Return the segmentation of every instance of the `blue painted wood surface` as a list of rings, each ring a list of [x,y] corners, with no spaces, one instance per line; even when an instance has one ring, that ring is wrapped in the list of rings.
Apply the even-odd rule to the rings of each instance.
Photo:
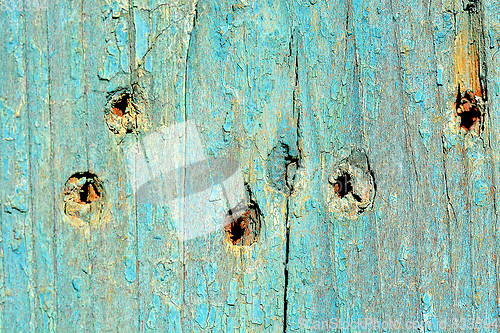
[[[0,87],[1,144],[0,332],[273,332],[334,331],[330,319],[349,322],[370,321],[428,322],[425,332],[451,332],[456,321],[499,320],[498,202],[499,76],[499,1],[292,1],[168,2],[157,0],[67,2],[48,1],[48,10],[0,11],[3,83]],[[262,227],[257,242],[250,246],[233,245],[223,229],[189,241],[179,240],[168,205],[142,203],[135,197],[127,170],[127,148],[160,128],[188,120],[195,121],[207,157],[227,157],[238,161],[249,190],[262,213]],[[78,218],[64,213],[64,186],[72,174],[85,171],[95,173],[103,183],[103,196]],[[112,134],[106,123],[106,105],[111,93],[128,88],[140,108],[136,132]],[[454,105],[458,89],[472,91],[486,101],[484,120],[473,130],[462,129]],[[331,183],[342,164],[360,172],[353,187],[368,204],[360,213],[353,193],[340,199]],[[480,332],[498,331],[497,327],[478,328]]]

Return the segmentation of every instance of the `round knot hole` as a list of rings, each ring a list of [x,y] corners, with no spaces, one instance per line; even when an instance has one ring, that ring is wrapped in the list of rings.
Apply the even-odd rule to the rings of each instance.
[[[124,134],[136,132],[140,126],[138,126],[142,123],[141,114],[141,110],[142,100],[139,94],[133,92],[130,89],[122,88],[108,94],[108,101],[105,108],[105,117],[106,123],[110,131],[115,134]]]
[[[131,96],[127,93],[123,93],[112,105],[112,112],[117,115],[117,116],[122,117],[128,112],[127,110],[129,106],[129,101],[131,101]]]
[[[482,122],[483,114],[483,103],[480,97],[476,96],[472,91],[466,91],[462,93],[458,92],[457,98],[455,104],[455,108],[457,116],[460,117],[460,127],[467,131],[471,131],[475,125]]]
[[[362,150],[357,149],[352,151],[348,157],[340,161],[334,172],[328,178],[327,196],[328,200],[329,210],[338,217],[342,217],[354,219],[369,208],[372,204],[375,196],[375,184],[366,153]]]
[[[88,214],[90,206],[95,202],[101,201],[104,192],[102,183],[96,175],[90,172],[78,172],[69,177],[65,184],[63,192],[64,212],[69,216],[83,217]]]
[[[227,212],[225,219],[225,234],[228,241],[234,245],[247,246],[251,245],[257,241],[260,233],[261,220],[260,219],[261,215],[259,209],[253,201],[248,207],[244,204],[240,204],[235,208]]]

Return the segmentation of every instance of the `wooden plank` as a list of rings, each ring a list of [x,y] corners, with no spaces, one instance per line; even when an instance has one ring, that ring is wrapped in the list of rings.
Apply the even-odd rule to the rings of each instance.
[[[313,321],[328,321],[332,318],[342,318],[340,299],[344,293],[345,277],[341,276],[344,269],[345,259],[341,237],[342,230],[329,222],[327,210],[323,203],[321,166],[331,164],[331,157],[328,153],[334,144],[341,145],[342,135],[342,126],[338,126],[339,131],[330,131],[343,113],[342,108],[355,112],[352,107],[354,100],[350,98],[350,88],[341,82],[347,78],[345,71],[354,70],[354,59],[344,52],[348,42],[345,37],[346,23],[349,8],[348,4],[337,2],[333,3],[319,2],[314,4],[295,3],[291,9],[292,16],[294,20],[292,51],[296,75],[295,82],[294,103],[297,137],[293,144],[298,150],[298,167],[288,205],[289,240],[288,267],[286,331],[291,332],[314,328]]]
[[[187,278],[185,282],[185,294],[184,331],[207,331],[274,332],[283,330],[283,319],[285,278],[286,210],[287,196],[285,182],[286,159],[297,155],[292,103],[292,96],[295,72],[293,60],[290,56],[290,19],[286,2],[265,3],[259,2],[244,2],[221,4],[199,2],[189,51],[186,94],[187,102],[187,119],[195,119],[208,157],[228,157],[237,161],[241,167],[251,195],[262,212],[262,228],[257,242],[249,247],[231,244],[222,230],[207,236],[194,239],[184,243]]]
[[[498,243],[499,235],[498,218],[499,214],[498,195],[499,173],[498,162],[500,154],[495,143],[500,136],[498,125],[500,121],[498,111],[500,90],[498,65],[499,61],[498,53],[500,33],[500,29],[498,21],[498,15],[500,10],[498,1],[486,1],[481,4],[483,16],[482,27],[482,31],[484,39],[484,61],[486,65],[486,71],[484,80],[487,87],[488,106],[485,125],[488,129],[489,139],[487,140],[488,146],[490,168],[488,188],[486,194],[490,196],[489,203],[493,202],[490,212],[488,231],[488,238],[491,243],[483,245],[487,248],[487,254],[479,253],[477,255],[479,261],[485,259],[488,264],[488,280],[484,279],[491,288],[487,291],[487,298],[490,303],[489,319],[494,320],[498,318],[500,305],[500,286],[499,271],[500,265],[498,251]],[[494,272],[490,271],[494,268]]]
[[[467,203],[466,186],[462,185],[466,182],[462,166],[457,167],[462,159],[462,153],[458,150],[450,150],[449,140],[450,134],[448,129],[453,118],[453,106],[451,102],[456,96],[458,82],[456,80],[456,71],[454,67],[450,68],[450,60],[457,51],[455,47],[457,35],[460,31],[460,27],[455,25],[453,14],[457,9],[453,2],[444,2],[440,15],[436,17],[435,22],[437,29],[435,46],[436,54],[437,70],[442,72],[442,79],[438,77],[438,81],[443,87],[439,89],[440,99],[440,108],[443,112],[443,163],[445,175],[447,199],[448,203],[449,247],[449,278],[449,283],[452,289],[448,301],[450,305],[448,312],[449,319],[465,317],[467,310],[461,304],[470,304],[471,298],[471,259],[469,238],[464,236],[469,230]],[[458,7],[460,20],[464,20],[464,13]]]
[[[26,33],[26,47],[28,51],[25,56],[26,66],[27,88],[26,95],[29,118],[29,140],[30,182],[31,190],[29,211],[33,225],[32,233],[33,241],[32,247],[33,273],[33,284],[34,302],[31,331],[55,332],[57,307],[56,298],[56,264],[54,231],[55,227],[54,223],[55,199],[53,195],[54,184],[53,180],[52,131],[50,100],[49,69],[48,31],[47,15],[46,11],[27,11],[23,15],[27,26]]]
[[[104,2],[101,7],[92,2],[83,2],[82,45],[84,51],[84,85],[87,125],[85,131],[88,154],[88,169],[99,177],[104,185],[104,199],[105,205],[98,219],[90,226],[88,255],[92,266],[90,291],[92,301],[94,330],[106,332],[130,332],[139,331],[140,318],[138,314],[139,307],[138,244],[136,202],[129,185],[126,154],[126,147],[135,141],[135,134],[122,132],[118,134],[111,132],[107,125],[112,106],[111,99],[118,99],[126,93],[132,95],[131,74],[135,68],[130,50],[130,43],[134,28],[131,2],[125,1],[118,3]]]
[[[303,260],[296,263],[294,283],[296,289],[295,314],[291,308],[288,313],[294,316],[287,323],[291,331],[299,331],[306,325],[311,328],[328,328],[331,319],[352,324],[360,320],[384,321],[406,319],[417,319],[417,306],[416,285],[404,278],[415,276],[415,268],[409,265],[395,265],[399,254],[415,251],[412,226],[402,227],[401,219],[413,221],[407,207],[410,203],[410,184],[403,118],[393,115],[395,106],[401,104],[401,85],[398,71],[383,69],[397,67],[399,62],[392,10],[388,3],[367,2],[347,4],[316,4],[297,8],[297,17],[303,18],[301,30],[303,44],[299,49],[299,98],[302,109],[300,120],[303,157],[301,174],[304,184],[294,203],[296,219],[291,230],[291,261],[294,256],[294,248],[302,253]],[[377,191],[373,208],[357,218],[347,218],[332,202],[329,178],[334,175],[339,164],[357,149],[366,151],[370,163],[364,167],[364,174],[374,173]],[[331,273],[336,274],[330,279],[326,279]]]
[[[70,207],[65,207],[65,185],[73,174],[89,170],[88,127],[88,112],[85,93],[86,83],[84,68],[85,64],[84,49],[83,15],[81,6],[73,5],[68,6],[62,1],[49,2],[48,18],[49,78],[51,87],[52,133],[53,148],[54,188],[53,196],[56,204],[54,213],[55,223],[56,268],[54,273],[57,277],[56,290],[57,324],[56,331],[81,331],[94,329],[94,313],[92,294],[92,258],[90,254],[91,232],[90,222],[91,218],[87,207],[83,213],[79,210],[84,206],[69,200]],[[64,214],[68,208],[71,215]],[[80,214],[84,215],[83,219],[79,218]]]
[[[30,163],[30,139],[27,135],[30,120],[27,97],[26,48],[26,23],[23,17],[18,12],[4,11],[1,16],[2,24],[6,30],[1,38],[4,52],[2,59],[2,68],[8,69],[4,72],[4,83],[1,88],[2,148],[2,237],[2,309],[1,330],[10,330],[15,328],[21,331],[29,331],[33,322],[34,310],[33,276],[32,239],[32,219],[28,213],[31,204]]]
[[[420,297],[418,287],[418,265],[406,260],[417,256],[419,244],[418,239],[417,213],[413,199],[415,175],[411,153],[412,147],[405,118],[405,111],[398,107],[407,104],[408,98],[403,92],[403,84],[400,72],[399,44],[396,25],[397,15],[396,11],[389,3],[374,3],[357,7],[355,11],[355,22],[360,22],[361,28],[355,34],[358,45],[357,49],[360,53],[361,74],[364,79],[361,88],[366,99],[363,104],[368,122],[363,126],[369,130],[366,136],[368,141],[370,164],[373,169],[377,188],[375,208],[377,237],[376,241],[379,284],[379,312],[376,317],[380,321],[399,320],[403,322],[422,320],[420,309]],[[367,11],[370,7],[376,10]]]
[[[402,115],[404,120],[407,162],[410,169],[411,200],[413,237],[413,250],[406,258],[403,248],[397,260],[403,267],[409,265],[414,266],[414,277],[409,276],[403,271],[401,275],[407,285],[416,285],[415,293],[417,312],[415,318],[401,317],[405,320],[411,319],[425,322],[428,330],[437,328],[438,322],[445,322],[451,325],[456,305],[452,297],[453,291],[452,279],[451,246],[456,246],[450,239],[450,217],[447,181],[450,177],[445,164],[445,152],[442,141],[442,129],[449,123],[450,100],[443,97],[450,88],[447,82],[448,74],[453,70],[451,61],[445,61],[445,51],[450,45],[451,36],[444,42],[436,25],[449,16],[444,15],[429,19],[428,11],[439,13],[446,11],[440,3],[419,4],[414,6],[401,2],[394,5],[394,12],[396,16],[396,43],[400,59],[399,68],[403,93]]]
[[[305,165],[309,164],[311,188],[320,189],[328,186],[328,179],[341,159],[347,157],[352,149],[360,147],[368,151],[369,163],[375,176],[377,192],[373,210],[356,220],[342,219],[330,213],[330,226],[322,218],[330,208],[325,204],[318,212],[306,213],[305,223],[297,222],[297,238],[309,239],[309,246],[331,244],[330,257],[321,257],[311,261],[321,266],[330,263],[325,270],[336,272],[330,288],[321,287],[321,281],[309,279],[311,286],[304,292],[300,284],[296,295],[308,295],[297,301],[297,307],[303,312],[288,324],[291,330],[300,330],[298,319],[313,324],[325,325],[331,318],[352,323],[358,320],[393,321],[422,320],[424,313],[419,310],[421,300],[426,295],[417,288],[423,274],[427,285],[436,274],[429,272],[419,273],[427,263],[419,240],[425,236],[426,227],[417,222],[417,212],[426,211],[432,226],[432,218],[439,219],[438,209],[429,210],[429,204],[442,201],[444,185],[439,172],[434,172],[436,180],[441,183],[441,191],[427,191],[423,196],[414,185],[420,178],[415,164],[424,162],[428,157],[419,157],[419,153],[427,155],[429,148],[441,152],[439,135],[423,143],[418,130],[410,120],[417,118],[415,107],[421,112],[432,112],[412,96],[423,91],[407,85],[408,56],[403,54],[416,33],[404,29],[417,26],[409,18],[420,19],[405,8],[377,2],[363,2],[345,6],[342,17],[326,20],[335,13],[329,7],[316,4],[300,12],[304,22],[305,40],[321,41],[328,46],[328,36],[336,36],[329,48],[334,55],[324,60],[325,47],[304,47],[305,68],[303,77],[304,91],[301,90],[301,105],[307,112],[304,116],[305,128],[319,128],[320,134],[305,132],[303,141],[309,144]],[[428,237],[427,249],[431,248],[430,241],[445,244],[446,229],[441,228],[435,240]],[[310,199],[306,196],[297,202],[304,212]],[[308,265],[305,259],[297,268],[302,276]],[[323,168],[322,178],[313,175],[318,164]],[[316,236],[309,231],[311,221],[317,221],[312,230],[320,229]],[[292,236],[291,243],[301,249],[304,245]],[[432,82],[426,89],[433,95],[437,85]],[[431,44],[424,45],[419,51],[425,53]],[[325,195],[324,191],[311,196],[317,198]],[[442,168],[439,158],[433,168]],[[340,68],[344,71],[336,73],[330,68]],[[333,300],[327,307],[323,298]],[[411,70],[417,72],[421,69],[412,66]],[[398,111],[398,105],[408,106]],[[322,82],[330,82],[326,88]],[[401,37],[404,33],[413,35]],[[305,246],[304,253],[310,253]],[[318,115],[313,118],[306,114]]]
[[[483,216],[482,220],[469,224],[469,217],[458,216],[461,226],[450,223],[452,231],[447,231],[448,212],[445,194],[459,187],[452,185],[445,191],[445,181],[458,183],[462,175],[459,160],[448,157],[441,146],[439,133],[450,124],[450,112],[446,111],[440,118],[435,110],[451,110],[456,92],[456,82],[453,69],[443,56],[450,52],[450,44],[439,45],[447,36],[450,27],[440,27],[438,45],[438,66],[432,71],[434,64],[430,60],[417,62],[421,54],[433,54],[433,45],[427,36],[432,33],[420,13],[428,12],[422,8],[400,4],[389,6],[377,3],[369,4],[354,4],[354,32],[360,77],[362,115],[359,120],[350,118],[355,113],[347,106],[339,119],[349,119],[344,126],[338,124],[332,132],[342,134],[342,128],[352,128],[353,123],[363,122],[361,128],[370,128],[365,139],[370,150],[369,156],[383,154],[385,163],[375,157],[370,159],[379,190],[375,204],[375,216],[370,217],[373,222],[382,216],[384,223],[376,226],[374,253],[381,251],[377,261],[381,292],[379,314],[371,312],[370,306],[363,302],[364,318],[383,320],[425,320],[435,324],[438,319],[449,324],[463,316],[470,322],[478,318],[492,319],[491,306],[474,306],[480,294],[485,303],[490,305],[494,278],[493,261],[480,263],[465,253],[483,253],[488,250],[481,244],[492,244],[493,240],[470,243],[466,234],[476,235],[472,239],[492,237],[494,222],[490,218],[492,201],[476,192],[476,204],[457,209],[461,213],[470,210],[473,216]],[[336,221],[340,250],[336,254],[335,262],[346,263],[342,270],[347,271],[347,279],[342,279],[342,272],[335,276],[339,292],[340,313],[336,315],[334,306],[312,311],[320,321],[328,320],[330,313],[342,320],[358,319],[359,297],[366,297],[367,288],[360,288],[365,292],[363,296],[350,292],[353,298],[345,300],[343,290],[354,290],[349,285],[358,276],[367,277],[366,272],[357,272],[348,265],[356,266],[358,261],[350,259],[349,255],[355,256],[355,251],[344,250],[344,244],[360,245],[358,241]],[[486,181],[489,170],[487,156],[474,167],[475,183],[469,180],[471,193],[477,188],[477,179]],[[468,195],[454,194],[447,199],[453,204],[461,203]],[[336,151],[350,146],[349,139],[354,135],[347,132]],[[446,84],[447,98],[440,97],[437,87],[443,85],[443,70]],[[315,5],[319,14],[308,8],[315,18],[329,15],[327,10],[321,12],[322,7]],[[478,70],[470,64],[468,75],[477,75]],[[463,296],[448,297],[453,287]],[[310,134],[311,138],[305,141],[326,143]],[[391,258],[397,258],[400,265],[394,270]],[[335,81],[322,78],[318,82],[331,81],[333,87],[341,85]],[[312,102],[316,96],[329,96],[325,92],[312,94]],[[327,121],[323,120],[313,126],[321,129]],[[324,73],[329,66],[320,66],[317,73]],[[469,78],[466,83],[477,84],[479,79]],[[397,105],[404,105],[403,111],[394,113]],[[400,221],[407,221],[406,230],[399,227]],[[380,142],[386,143],[392,150],[387,152]],[[457,271],[455,278],[449,276],[448,270]],[[318,106],[311,111],[319,113],[323,110]],[[396,23],[383,21],[390,16]],[[440,159],[433,156],[444,156],[445,166]],[[391,125],[381,127],[389,118]],[[384,71],[383,68],[395,68],[395,71]],[[315,75],[305,75],[305,80],[310,79]],[[320,240],[320,244],[328,244],[327,240]],[[303,299],[297,303],[303,304],[308,301]],[[307,15],[301,15],[308,24]],[[454,209],[449,208],[452,219]],[[317,23],[311,26],[327,26]],[[319,149],[314,147],[310,155]],[[396,181],[405,181],[397,186]],[[392,299],[401,299],[395,304]],[[306,86],[314,88],[308,81]],[[451,71],[452,79],[447,81]],[[396,162],[402,157],[403,163]]]
[[[454,58],[453,76],[448,72],[444,84],[442,108],[446,110],[443,143],[443,148],[450,216],[450,239],[451,283],[453,295],[450,317],[453,321],[465,318],[467,323],[484,320],[492,321],[495,317],[493,311],[496,297],[494,292],[496,276],[493,258],[488,252],[493,252],[495,220],[494,215],[494,197],[487,195],[487,189],[493,185],[491,175],[491,151],[487,144],[491,140],[489,127],[486,123],[480,133],[457,128],[460,121],[453,109],[452,100],[456,99],[457,90],[469,90],[478,96],[486,99],[487,89],[483,76],[485,59],[484,48],[484,34],[481,17],[483,9],[479,3],[472,6],[451,4],[447,6],[455,11],[456,33],[451,47],[448,43],[447,49]]]
[[[163,1],[134,1],[133,17],[135,33],[135,38],[131,45],[136,72],[132,75],[147,104],[146,114],[147,124],[140,132],[138,143],[143,144],[146,136],[185,120],[185,100],[184,96],[186,63],[192,21],[195,15],[194,2],[190,1],[177,4]],[[138,270],[140,308],[137,314],[140,319],[140,330],[150,332],[181,331],[184,306],[183,300],[185,271],[183,246],[179,239],[166,202],[161,204],[155,204],[142,200],[138,196],[136,210],[138,222],[137,228],[138,256],[140,260]],[[179,147],[168,147],[175,151]],[[153,161],[156,156],[148,156]]]
[[[139,205],[138,215],[144,223],[140,225],[140,257],[146,259],[141,264],[141,315],[144,329],[162,331],[165,327],[176,330],[195,331],[244,329],[258,331],[263,328],[281,331],[279,304],[283,296],[283,259],[282,255],[284,204],[281,193],[274,199],[268,199],[263,193],[257,195],[260,206],[272,212],[278,212],[280,219],[273,221],[266,218],[265,225],[271,223],[269,236],[262,235],[261,243],[271,236],[274,246],[260,249],[257,244],[250,249],[234,249],[226,243],[224,231],[182,243],[178,240],[172,225],[161,210],[150,205]],[[237,153],[236,142],[230,147],[228,141],[237,140],[239,145],[246,147],[247,153],[243,153],[237,158],[246,169],[258,153],[255,147],[241,137],[233,138],[234,133],[246,131],[250,133],[266,133],[261,130],[244,129],[252,121],[245,117],[238,119],[239,112],[256,103],[252,100],[257,90],[249,90],[247,72],[254,70],[254,80],[260,77],[260,70],[250,68],[243,71],[237,67],[245,66],[240,58],[251,59],[245,48],[245,42],[250,35],[257,47],[262,43],[267,47],[255,56],[262,57],[268,52],[276,53],[267,40],[259,41],[255,30],[250,34],[246,25],[250,24],[253,30],[259,28],[248,12],[253,6],[234,7],[229,5],[200,4],[197,8],[194,3],[180,8],[153,11],[149,17],[145,11],[137,11],[143,22],[160,22],[155,33],[150,33],[148,40],[152,58],[152,76],[143,69],[139,81],[145,83],[154,114],[149,115],[152,119],[168,125],[188,119],[196,120],[207,156],[217,156],[222,147],[229,146],[233,155]],[[281,93],[250,112],[258,114],[268,107],[276,108],[277,114],[289,112],[278,98]],[[208,65],[220,61],[219,72],[230,71],[235,74],[233,79],[226,73],[223,78],[227,83],[218,83],[214,92],[212,86],[219,78]],[[267,168],[262,160],[259,171],[250,169],[250,184]],[[285,83],[290,79],[289,68],[274,70]],[[288,50],[288,44],[282,44],[276,56],[281,63]],[[277,261],[265,269],[259,258],[273,257]],[[227,86],[233,80],[235,87],[230,99],[224,97],[227,93]],[[209,46],[225,44],[226,53],[218,54],[217,49]],[[176,30],[188,24],[187,34],[183,35]],[[159,75],[164,75],[172,80],[155,80]],[[271,9],[263,8],[263,15],[270,15]],[[291,87],[285,84],[284,88],[291,97]],[[274,25],[268,24],[265,31],[273,31]],[[180,55],[170,53],[175,49],[183,50]],[[167,109],[161,115],[166,121],[157,118],[162,109]],[[227,17],[239,23],[227,24]],[[267,153],[260,152],[260,159],[267,158]],[[156,121],[147,133],[158,127]],[[230,56],[230,50],[237,50],[237,55]],[[257,141],[257,145],[270,145],[265,142]],[[208,92],[206,96],[198,93],[204,90]],[[168,285],[177,286],[169,292]],[[246,258],[244,263],[240,262],[241,257]],[[287,36],[290,31],[283,29]],[[212,16],[218,18],[214,23]],[[280,12],[285,13],[281,6]]]

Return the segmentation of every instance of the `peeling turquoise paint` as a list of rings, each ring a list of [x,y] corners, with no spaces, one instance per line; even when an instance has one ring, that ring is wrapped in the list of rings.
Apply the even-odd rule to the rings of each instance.
[[[428,322],[439,332],[439,321],[462,317],[492,319],[498,317],[498,190],[499,87],[498,0],[482,1],[485,60],[488,104],[482,131],[477,135],[458,128],[452,106],[456,95],[454,54],[455,40],[470,14],[450,1],[423,3],[364,1],[190,2],[174,4],[159,1],[70,4],[56,0],[43,12],[1,12],[4,82],[0,89],[1,171],[0,331],[64,332],[69,331],[184,332],[302,332],[301,320],[323,322],[333,318],[351,322],[364,319]],[[185,243],[178,239],[168,206],[138,204],[126,172],[125,149],[161,127],[192,119],[200,125],[204,152],[211,157],[229,157],[237,160],[250,190],[263,215],[263,227],[257,243],[247,248],[230,245],[223,229]],[[329,178],[354,147],[365,150],[377,187],[374,205],[354,219],[340,218],[328,203]],[[132,85],[145,101],[143,111],[147,120],[138,132],[117,136],[109,132],[103,117],[108,93]],[[87,220],[70,217],[63,212],[63,185],[73,173],[87,170],[98,174],[105,187],[103,206],[93,207]]]
[[[147,51],[148,45],[149,27],[147,22],[144,18],[140,17],[143,16],[143,12],[136,9],[134,9],[134,21],[136,32],[135,39],[136,37],[136,46],[135,44],[136,52],[136,58],[138,61],[142,60]]]

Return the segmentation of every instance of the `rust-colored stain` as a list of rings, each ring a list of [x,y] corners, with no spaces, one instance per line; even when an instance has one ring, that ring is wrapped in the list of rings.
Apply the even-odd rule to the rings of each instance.
[[[334,184],[334,190],[338,197],[342,198],[346,195],[351,191],[352,191],[352,187],[350,183],[350,176],[348,180],[347,175],[347,174],[336,179],[335,183]]]
[[[483,91],[480,79],[480,67],[479,52],[477,43],[471,41],[468,37],[461,33],[457,38],[455,46],[455,86],[460,86],[473,92],[477,97],[483,97]]]
[[[118,116],[121,117],[123,117],[124,113],[121,109],[115,107],[112,109],[112,113],[113,113]]]
[[[231,222],[225,226],[226,235],[235,245],[241,243],[245,237],[250,235],[250,229],[248,228],[249,224],[249,211],[242,213],[242,215],[235,219],[231,218]]]
[[[105,111],[105,116],[106,122],[110,131],[115,134],[134,133],[138,128],[140,123],[140,103],[136,103],[136,95],[123,89],[112,94],[109,98]]]
[[[454,70],[455,74],[454,81],[454,86],[459,86],[463,88],[462,92],[467,90],[472,91],[477,97],[486,98],[482,95],[484,91],[480,77],[481,77],[481,64],[480,47],[484,44],[482,39],[481,18],[476,14],[470,13],[459,22],[457,27],[458,33],[455,40],[454,57]]]
[[[461,94],[459,90],[457,97],[457,99],[454,105],[458,116],[462,119],[460,125],[463,129],[469,130],[477,123],[482,121],[482,113],[479,107],[477,102],[476,97],[472,91],[466,91]]]
[[[361,198],[353,191],[352,180],[351,176],[349,173],[345,172],[336,179],[333,185],[335,193],[336,193],[339,198],[344,198],[347,194],[351,193],[356,200],[360,202]]]
[[[226,238],[234,245],[249,246],[257,241],[260,231],[260,225],[259,214],[257,209],[250,207],[243,211],[236,209],[229,212],[225,217],[226,221],[225,230]]]
[[[66,202],[71,201],[78,204],[89,204],[101,197],[102,189],[100,182],[95,175],[87,172],[83,172],[81,173],[77,173],[70,177],[66,183],[64,191],[64,201]]]
[[[123,93],[120,97],[112,106],[112,113],[113,113],[122,118],[127,111],[127,108],[129,104],[130,96],[128,93]]]

